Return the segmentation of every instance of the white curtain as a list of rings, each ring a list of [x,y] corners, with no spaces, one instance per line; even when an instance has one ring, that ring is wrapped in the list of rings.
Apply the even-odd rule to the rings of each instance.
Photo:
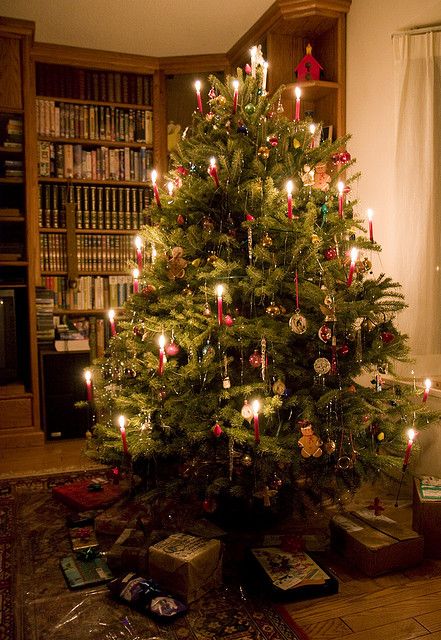
[[[441,353],[441,107],[441,31],[433,31],[426,33],[393,35],[396,98],[395,187],[394,228],[397,232],[391,244],[394,248],[394,261],[397,267],[398,278],[402,285],[409,308],[398,317],[399,328],[410,335],[410,344],[413,356],[434,356]]]

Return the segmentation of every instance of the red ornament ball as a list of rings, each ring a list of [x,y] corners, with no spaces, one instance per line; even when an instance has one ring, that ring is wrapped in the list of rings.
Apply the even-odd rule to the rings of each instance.
[[[329,261],[337,258],[337,251],[335,247],[330,247],[324,251],[324,255],[325,259]]]
[[[231,327],[234,323],[234,321],[230,314],[228,314],[224,316],[223,320],[224,324],[228,327]]]
[[[176,170],[181,175],[186,176],[190,173],[189,172],[186,168],[181,165],[179,166],[178,166]]]
[[[271,137],[270,137],[268,141],[272,147],[276,147],[278,144],[278,138],[275,136]]]
[[[347,151],[345,151],[340,154],[340,162],[344,164],[346,164],[350,162],[351,160],[351,154]]]
[[[349,346],[346,344],[342,344],[338,349],[338,355],[342,357],[348,355],[349,351]]]
[[[384,344],[388,344],[392,342],[395,338],[395,336],[392,332],[388,331],[383,331],[382,333],[381,331],[380,337],[381,339]]]
[[[206,498],[202,503],[203,510],[207,513],[213,513],[216,511],[217,507],[216,501],[211,498]]]
[[[177,219],[177,224],[181,226],[184,224],[185,224],[185,218],[182,214],[178,214]]]
[[[165,352],[167,356],[176,356],[180,351],[180,346],[173,341],[172,340],[165,348]]]
[[[212,429],[212,431],[216,438],[220,437],[222,433],[222,429],[219,423],[217,421],[216,423]]]
[[[155,293],[157,288],[150,284],[148,284],[142,288],[142,294],[147,297],[148,297]]]
[[[247,63],[244,68],[246,74],[249,75],[250,75],[252,70],[250,65]]]
[[[142,326],[136,325],[133,328],[133,334],[138,337],[142,337],[144,333]]]
[[[262,362],[262,358],[257,348],[249,358],[249,362],[252,367],[256,368],[260,367]]]

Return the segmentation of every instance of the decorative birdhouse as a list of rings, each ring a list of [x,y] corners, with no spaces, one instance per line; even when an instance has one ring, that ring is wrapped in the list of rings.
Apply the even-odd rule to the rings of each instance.
[[[304,57],[299,63],[295,69],[297,75],[297,79],[302,80],[320,80],[320,72],[324,70],[317,60],[311,55],[312,48],[309,43],[306,48],[306,54]]]

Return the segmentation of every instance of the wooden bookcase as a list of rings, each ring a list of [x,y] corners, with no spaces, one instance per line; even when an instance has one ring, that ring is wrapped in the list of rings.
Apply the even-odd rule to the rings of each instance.
[[[35,278],[36,267],[34,242],[36,227],[32,205],[36,179],[36,171],[31,150],[35,136],[32,99],[32,78],[30,56],[34,32],[33,22],[0,19],[0,294],[3,311],[2,323],[8,332],[2,338],[5,342],[1,346],[2,357],[0,365],[3,372],[0,388],[0,434],[3,447],[42,443],[42,435],[39,429],[38,365],[36,347]],[[11,319],[15,317],[15,332],[11,331]]]

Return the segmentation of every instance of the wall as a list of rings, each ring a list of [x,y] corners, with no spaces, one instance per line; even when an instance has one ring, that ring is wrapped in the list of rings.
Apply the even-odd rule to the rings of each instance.
[[[393,57],[391,34],[396,31],[441,23],[441,3],[428,0],[402,0],[398,3],[394,0],[353,0],[348,16],[347,47],[347,131],[353,135],[348,148],[357,161],[357,168],[363,174],[351,194],[359,199],[359,214],[364,213],[369,206],[375,211],[374,230],[376,239],[382,246],[382,252],[375,264],[375,273],[383,271],[400,281],[400,275],[396,270],[393,260],[394,226],[397,222],[393,214],[394,146],[394,80]],[[418,436],[419,452],[416,447],[411,462],[411,470],[419,474],[430,474],[441,478],[441,425],[437,422]],[[409,365],[403,365],[401,372],[405,377],[409,377],[412,366],[418,378],[441,373],[439,360],[426,358]],[[441,399],[439,392],[433,392],[430,401],[433,409],[441,410]]]
[[[363,174],[351,195],[359,199],[359,213],[364,216],[368,206],[374,210],[374,237],[382,245],[382,253],[374,259],[375,273],[385,272],[397,280],[402,280],[394,264],[393,255],[394,243],[396,238],[395,225],[399,224],[399,211],[394,217],[393,206],[394,155],[394,80],[393,55],[391,34],[396,31],[441,23],[441,2],[430,0],[402,0],[398,3],[394,0],[353,0],[348,17],[347,42],[347,131],[353,135],[348,148],[357,161],[357,169]],[[418,378],[437,375],[441,376],[441,357],[422,357],[412,365]],[[402,375],[409,377],[411,366],[405,365],[399,370]],[[411,255],[408,262],[411,269]]]

